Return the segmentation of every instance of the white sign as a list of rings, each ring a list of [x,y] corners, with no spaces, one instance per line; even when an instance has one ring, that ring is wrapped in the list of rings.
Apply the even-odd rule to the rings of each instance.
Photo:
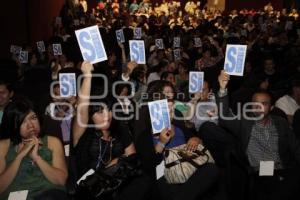
[[[62,55],[62,51],[61,44],[53,44],[53,55],[55,56]]]
[[[168,103],[166,99],[162,100],[161,100],[150,102],[148,104],[149,112],[150,114],[151,122],[153,133],[154,134],[160,133],[164,128],[169,128],[171,127],[170,118],[169,112]]]
[[[158,49],[164,49],[164,46],[163,39],[155,39],[155,45],[157,48]]]
[[[259,176],[273,176],[274,174],[274,161],[261,161],[260,163]]]
[[[191,93],[195,93],[202,92],[203,88],[204,78],[204,72],[190,72],[189,75],[189,92]]]
[[[165,165],[163,160],[159,165],[156,166],[156,178],[157,180],[164,176]]]
[[[142,29],[139,27],[135,28],[134,29],[134,38],[137,39],[141,39],[142,37]]]
[[[75,73],[62,73],[60,74],[59,75],[60,91],[60,95],[61,97],[65,97],[76,96],[76,78]]]
[[[88,176],[89,176],[95,173],[96,172],[92,169],[91,169],[85,173],[77,182],[77,184],[78,186],[81,181],[86,179],[87,177]]]
[[[118,43],[124,43],[125,41],[125,39],[123,29],[118,29],[120,30],[116,30],[116,36]]]
[[[9,195],[8,200],[26,200],[28,195],[28,190],[25,190],[21,191],[11,192]]]
[[[229,74],[230,75],[243,76],[245,62],[247,47],[247,45],[227,45],[225,59],[224,68],[225,72]]]
[[[164,49],[164,43],[163,39],[155,39],[155,45],[157,49]]]
[[[45,46],[44,41],[38,41],[37,44],[37,48],[40,53],[45,52]]]
[[[75,31],[75,32],[80,49],[84,60],[86,60],[93,64],[107,60],[107,56],[106,53],[101,36],[97,25],[93,26],[82,29]]]
[[[174,37],[173,42],[173,47],[176,48],[180,48],[180,37]]]
[[[201,38],[197,37],[195,38],[194,39],[194,46],[197,48],[202,46],[202,43]]]
[[[177,61],[181,59],[181,53],[180,49],[175,49],[173,52],[174,56],[174,60]]]
[[[28,63],[28,51],[20,51],[19,58],[19,62],[22,63]]]
[[[139,64],[146,64],[145,49],[144,41],[140,40],[131,40],[129,41],[130,55],[130,59],[131,61],[135,61]]]

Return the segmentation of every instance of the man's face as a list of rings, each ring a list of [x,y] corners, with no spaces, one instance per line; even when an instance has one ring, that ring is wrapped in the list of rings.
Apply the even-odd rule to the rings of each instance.
[[[261,93],[257,93],[253,95],[252,100],[253,103],[258,103],[254,105],[253,104],[252,109],[258,110],[253,113],[257,116],[261,116],[262,115],[264,119],[270,112],[271,108],[271,97],[267,94]]]
[[[265,60],[264,65],[265,72],[266,71],[273,71],[275,66],[273,60],[271,59],[267,59],[269,60]]]
[[[3,107],[5,107],[9,102],[10,97],[11,99],[12,93],[7,89],[6,85],[0,85],[0,108]]]

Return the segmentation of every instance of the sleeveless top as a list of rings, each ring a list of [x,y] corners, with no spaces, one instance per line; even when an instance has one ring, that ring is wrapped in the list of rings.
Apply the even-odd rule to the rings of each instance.
[[[3,200],[8,198],[10,192],[18,191],[23,190],[29,190],[27,200],[33,199],[37,195],[47,190],[52,189],[63,189],[63,187],[55,185],[49,181],[47,179],[37,165],[32,162],[31,158],[28,155],[22,160],[15,178],[5,191],[0,195],[0,199]],[[47,146],[47,135],[42,138],[43,145],[39,148],[38,152],[41,158],[47,162],[47,163],[52,164],[52,152]],[[11,144],[9,148],[8,152],[6,156],[6,166],[10,165],[10,164],[15,158],[17,154],[15,147]]]

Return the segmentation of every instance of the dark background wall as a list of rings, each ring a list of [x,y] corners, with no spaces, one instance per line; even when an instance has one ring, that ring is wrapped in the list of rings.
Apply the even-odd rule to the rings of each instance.
[[[1,36],[0,55],[0,59],[8,58],[10,56],[9,53],[10,45],[15,44],[21,46],[26,43],[34,43],[39,40],[47,39],[51,35],[52,31],[51,27],[51,23],[54,17],[58,15],[61,8],[65,0],[8,0],[1,2],[1,9],[0,15],[1,23],[2,27],[0,32]]]

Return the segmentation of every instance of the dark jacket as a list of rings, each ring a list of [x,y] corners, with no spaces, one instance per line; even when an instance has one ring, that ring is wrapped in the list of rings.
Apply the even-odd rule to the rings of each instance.
[[[296,139],[294,134],[289,126],[288,122],[285,119],[278,116],[270,115],[271,118],[274,122],[277,131],[279,135],[278,143],[279,147],[279,155],[281,159],[282,163],[285,168],[288,168],[292,167],[296,164],[300,165],[300,146]],[[243,115],[240,119],[226,120],[219,116],[219,120],[219,125],[230,131],[230,132],[236,136],[239,142],[239,148],[242,154],[243,160],[249,165],[247,157],[246,152],[250,138],[252,129],[255,123],[255,120],[245,119]],[[219,97],[219,95],[215,95],[217,96],[216,100],[219,107],[219,115],[222,112],[224,116],[233,116],[229,108],[229,104],[228,95],[223,97]]]

